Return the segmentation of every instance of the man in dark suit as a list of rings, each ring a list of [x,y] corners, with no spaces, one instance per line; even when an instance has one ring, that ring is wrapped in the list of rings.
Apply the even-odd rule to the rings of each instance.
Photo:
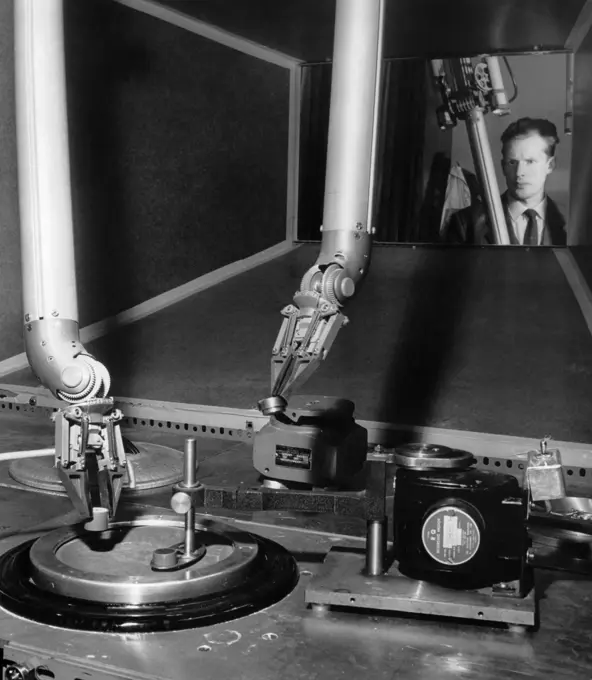
[[[508,189],[501,197],[511,244],[516,245],[566,245],[566,226],[565,219],[554,202],[545,192],[546,179],[555,167],[555,148],[559,141],[555,125],[546,119],[521,118],[510,125],[502,134],[502,167]],[[477,201],[452,216],[443,237],[446,243],[482,245],[495,244],[493,232],[484,203]]]

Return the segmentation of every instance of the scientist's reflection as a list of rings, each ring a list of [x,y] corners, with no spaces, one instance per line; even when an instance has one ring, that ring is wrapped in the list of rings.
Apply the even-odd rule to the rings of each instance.
[[[547,179],[555,167],[555,150],[559,140],[555,124],[544,119],[521,118],[510,125],[501,136],[502,150],[502,167],[507,187],[501,198],[511,244],[529,246],[566,244],[566,221],[554,201],[546,194],[545,187]],[[453,215],[443,235],[445,242],[455,244],[488,245],[495,243],[493,230],[484,203],[477,201]]]

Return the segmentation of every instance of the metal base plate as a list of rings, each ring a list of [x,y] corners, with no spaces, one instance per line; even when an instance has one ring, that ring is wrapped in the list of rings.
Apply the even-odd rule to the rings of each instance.
[[[424,582],[411,580],[403,576],[393,567],[387,574],[377,577],[364,576],[365,556],[363,551],[333,549],[327,554],[322,568],[310,583],[305,592],[305,599],[308,604],[335,606],[371,610],[382,610],[440,617],[459,618],[531,627],[536,625],[536,610],[534,590],[523,598],[493,595],[490,590],[466,591],[451,590]]]
[[[133,441],[140,452],[128,455],[133,464],[136,478],[136,486],[134,490],[129,489],[129,479],[125,472],[123,492],[138,492],[163,487],[178,482],[182,477],[183,458],[181,452],[161,445]],[[53,456],[39,458],[29,458],[13,461],[9,468],[9,474],[16,482],[44,491],[65,493],[54,464]]]
[[[112,523],[109,531],[91,535],[78,528],[56,530],[35,541],[22,544],[0,556],[0,605],[8,611],[34,621],[59,627],[106,632],[149,632],[194,628],[242,617],[274,604],[291,592],[298,580],[297,566],[290,553],[276,543],[208,519],[196,527],[196,544],[206,546],[206,554],[195,564],[177,572],[155,572],[150,569],[150,556],[155,547],[171,544],[171,532],[182,532],[182,521],[162,515],[142,515],[136,518]]]

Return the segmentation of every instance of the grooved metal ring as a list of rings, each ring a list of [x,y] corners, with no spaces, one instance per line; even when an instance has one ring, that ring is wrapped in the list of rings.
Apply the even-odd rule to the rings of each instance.
[[[81,631],[91,631],[105,633],[142,633],[179,630],[209,626],[247,616],[279,602],[293,590],[298,581],[298,568],[292,555],[277,543],[255,535],[248,536],[257,546],[257,557],[252,569],[239,584],[218,591],[206,592],[200,596],[173,602],[154,602],[136,605],[98,602],[67,597],[41,589],[31,579],[30,552],[36,541],[23,543],[0,556],[0,606],[11,613],[42,624]]]
[[[151,602],[167,602],[201,596],[208,591],[220,589],[221,585],[231,588],[241,583],[252,568],[257,556],[257,545],[248,534],[236,530],[230,531],[222,525],[208,523],[207,531],[196,527],[196,544],[203,543],[200,533],[204,538],[215,536],[218,543],[231,547],[231,553],[223,559],[204,568],[199,564],[182,571],[163,574],[158,572],[129,576],[114,575],[76,568],[60,559],[60,550],[74,542],[92,541],[98,545],[101,538],[78,529],[68,527],[51,532],[38,539],[30,549],[31,579],[39,588],[67,597],[104,602],[136,605]],[[184,530],[184,520],[152,515],[121,522],[109,523],[109,540],[116,546],[118,535],[125,536],[126,529],[142,527],[172,528],[180,531]]]

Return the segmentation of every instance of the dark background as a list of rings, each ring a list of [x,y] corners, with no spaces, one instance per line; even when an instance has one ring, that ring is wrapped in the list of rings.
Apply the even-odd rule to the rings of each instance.
[[[227,264],[246,257],[286,238],[286,206],[289,86],[288,70],[239,53],[109,0],[65,1],[66,54],[71,163],[80,321],[81,327],[115,314]],[[12,2],[0,2],[0,218],[0,360],[23,351],[22,339],[13,63]]]

